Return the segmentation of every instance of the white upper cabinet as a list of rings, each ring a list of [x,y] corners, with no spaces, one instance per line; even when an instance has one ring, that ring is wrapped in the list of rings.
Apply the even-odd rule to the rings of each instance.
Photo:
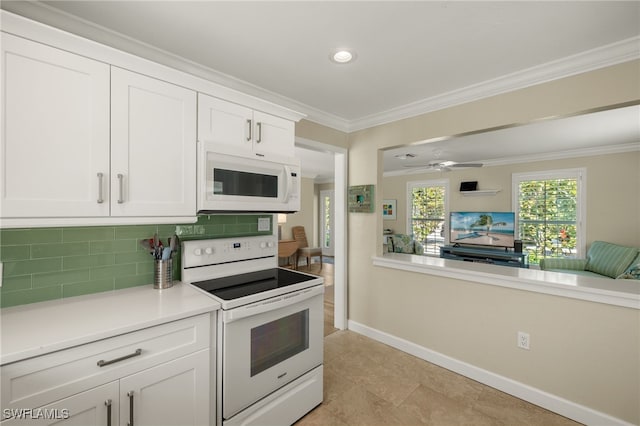
[[[109,178],[109,65],[34,42],[2,33],[2,146],[0,152],[1,218],[28,217],[95,217],[109,214],[108,186]]]
[[[274,153],[287,156],[294,156],[295,130],[295,122],[258,111],[254,111],[253,117],[255,124],[254,147],[254,151],[259,154]]]
[[[111,215],[116,216],[183,216],[194,215],[196,210],[196,93],[188,89],[118,68],[113,67],[111,78],[112,83],[111,114]]]
[[[234,153],[253,156],[267,157],[271,154],[277,154],[281,156],[294,156],[294,121],[288,120],[203,94],[198,93],[198,140],[205,142],[212,142]]]
[[[0,78],[1,116],[0,169],[0,228],[157,223],[184,223],[196,221],[197,168],[197,140],[212,141],[227,153],[268,159],[272,155],[294,157],[294,123],[303,116],[293,111],[226,88],[206,80],[0,10],[2,16]]]

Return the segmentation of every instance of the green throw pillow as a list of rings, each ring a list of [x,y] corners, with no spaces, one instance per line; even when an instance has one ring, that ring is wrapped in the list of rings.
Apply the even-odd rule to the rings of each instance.
[[[635,258],[638,252],[636,248],[622,246],[601,241],[596,241],[592,243],[587,255],[587,263],[585,270],[593,272],[613,278],[616,278],[622,274]]]
[[[633,279],[640,280],[640,253],[629,267],[619,276],[616,278],[625,279]]]

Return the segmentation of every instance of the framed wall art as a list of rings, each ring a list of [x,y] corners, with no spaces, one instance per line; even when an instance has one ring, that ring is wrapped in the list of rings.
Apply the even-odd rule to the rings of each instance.
[[[382,212],[383,220],[396,220],[397,204],[397,200],[393,199],[383,199]]]
[[[348,208],[349,212],[371,213],[375,211],[374,197],[375,185],[359,185],[357,186],[350,186],[348,193]]]

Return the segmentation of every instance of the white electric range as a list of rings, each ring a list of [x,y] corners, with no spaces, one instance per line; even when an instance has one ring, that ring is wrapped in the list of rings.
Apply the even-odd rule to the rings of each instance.
[[[269,235],[246,237],[187,241],[182,243],[182,281],[194,286],[221,303],[222,308],[218,316],[217,331],[217,422],[223,425],[238,425],[291,424],[322,402],[323,340],[323,278],[278,267],[278,245],[275,236]]]

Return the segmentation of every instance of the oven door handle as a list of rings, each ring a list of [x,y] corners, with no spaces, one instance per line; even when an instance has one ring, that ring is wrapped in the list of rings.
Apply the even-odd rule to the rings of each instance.
[[[324,286],[320,285],[303,290],[294,292],[244,306],[227,311],[223,311],[222,316],[224,323],[229,323],[244,318],[279,309],[313,298],[324,293]]]

